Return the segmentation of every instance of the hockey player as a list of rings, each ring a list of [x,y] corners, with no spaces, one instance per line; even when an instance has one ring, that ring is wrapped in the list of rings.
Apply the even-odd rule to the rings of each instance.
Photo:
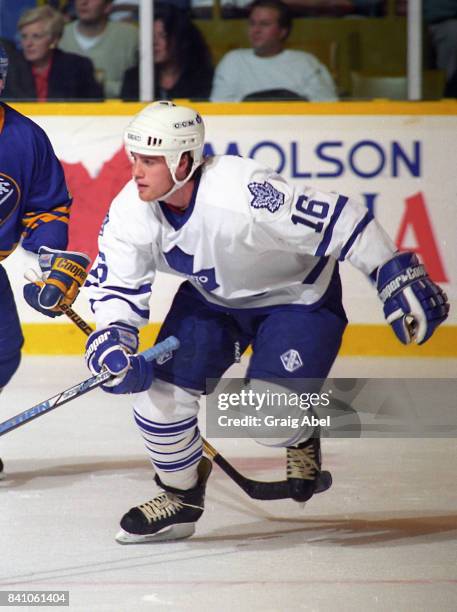
[[[194,110],[167,102],[154,102],[135,116],[125,132],[125,144],[133,162],[132,177],[112,203],[100,234],[98,256],[85,284],[98,327],[87,340],[86,360],[93,373],[106,366],[116,377],[103,389],[113,393],[133,393],[134,416],[155,471],[155,480],[163,492],[125,514],[117,540],[122,543],[184,538],[194,533],[194,525],[203,512],[205,487],[210,469],[209,461],[202,457],[202,443],[197,423],[198,399],[206,390],[206,378],[219,379],[235,359],[235,354],[252,344],[253,352],[245,377],[252,382],[267,380],[326,379],[339,349],[347,321],[342,304],[338,261],[349,261],[373,281],[383,302],[385,315],[401,343],[424,343],[447,317],[449,306],[444,292],[433,283],[413,253],[398,253],[390,238],[364,206],[341,194],[321,192],[309,186],[300,191],[271,170],[252,160],[229,155],[203,159],[204,129],[202,118]],[[182,344],[175,354],[152,365],[138,355],[138,328],[148,322],[151,287],[157,270],[177,274],[187,279],[180,287],[160,331],[159,340],[173,333]],[[321,467],[319,436],[306,429],[279,443],[286,448],[291,498],[306,501],[314,494]],[[292,360],[287,357],[292,347],[295,355]]]
[[[89,259],[83,254],[65,251],[68,237],[68,222],[71,198],[66,187],[63,170],[44,131],[36,124],[0,101],[0,262],[13,252],[22,237],[22,247],[28,251],[39,254],[39,263],[47,278],[40,279],[40,284],[27,284],[24,288],[24,296],[33,307],[49,316],[61,314],[55,310],[61,303],[71,303],[85,279]],[[0,263],[0,391],[9,381],[19,366],[23,338],[13,294],[6,272]],[[0,44],[0,95],[5,85],[8,67],[8,59],[4,49]],[[0,459],[0,471],[4,468]]]

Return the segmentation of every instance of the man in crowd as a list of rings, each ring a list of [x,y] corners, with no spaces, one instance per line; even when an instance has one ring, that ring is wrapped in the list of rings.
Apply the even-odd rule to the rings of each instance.
[[[314,101],[328,101],[337,99],[335,84],[327,68],[314,56],[299,50],[291,50],[284,48],[292,26],[292,20],[287,5],[280,0],[255,0],[251,6],[248,25],[248,35],[252,49],[237,49],[226,54],[219,63],[216,69],[211,96],[211,101],[240,101],[254,94],[266,97],[278,95],[270,92],[283,92],[282,97],[294,97]]]
[[[137,27],[129,23],[110,21],[109,16],[112,0],[75,0],[75,7],[78,19],[66,25],[59,47],[64,51],[86,56],[91,59],[96,71],[96,76],[104,88],[104,94],[106,98],[119,98],[124,72],[137,63],[138,45],[138,31]]]

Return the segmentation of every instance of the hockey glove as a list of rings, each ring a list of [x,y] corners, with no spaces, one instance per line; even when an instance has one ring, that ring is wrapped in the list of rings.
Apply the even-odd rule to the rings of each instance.
[[[446,294],[430,278],[415,254],[410,252],[404,252],[396,255],[378,269],[377,278],[377,287],[379,296],[384,305],[383,309],[385,317],[392,327],[394,332],[402,343],[409,344],[414,340],[417,344],[422,344],[430,338],[434,331],[447,317],[449,310],[449,305]]]
[[[28,304],[43,314],[53,318],[62,314],[59,308],[60,304],[70,306],[74,301],[87,276],[86,268],[90,262],[89,257],[83,253],[67,251],[60,251],[40,246],[38,262],[41,270],[41,276],[33,270],[36,280],[24,286],[23,291],[24,297]]]
[[[114,378],[103,385],[102,389],[107,392],[116,394],[135,393],[146,390],[151,386],[153,379],[153,365],[142,356],[133,354],[138,350],[138,333],[137,329],[126,324],[120,323],[115,323],[106,328],[93,332],[89,337],[86,347],[85,359],[89,368],[93,374],[98,374],[104,367],[113,374]]]

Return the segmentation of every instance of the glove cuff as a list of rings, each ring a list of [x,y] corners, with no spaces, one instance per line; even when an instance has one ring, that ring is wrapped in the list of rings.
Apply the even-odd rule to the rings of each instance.
[[[420,263],[416,255],[411,252],[404,252],[396,256],[379,267],[377,277],[377,286],[379,298],[384,303],[413,282],[420,278],[423,278],[428,276],[424,265]]]

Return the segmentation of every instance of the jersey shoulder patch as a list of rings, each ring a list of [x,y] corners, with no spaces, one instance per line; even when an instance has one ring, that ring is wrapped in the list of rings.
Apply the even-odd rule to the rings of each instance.
[[[258,209],[265,209],[272,213],[277,212],[281,206],[283,206],[285,202],[285,197],[283,193],[275,188],[272,184],[267,181],[263,181],[262,183],[258,182],[252,182],[248,183],[248,188],[252,196],[253,196],[250,202],[251,207]]]

